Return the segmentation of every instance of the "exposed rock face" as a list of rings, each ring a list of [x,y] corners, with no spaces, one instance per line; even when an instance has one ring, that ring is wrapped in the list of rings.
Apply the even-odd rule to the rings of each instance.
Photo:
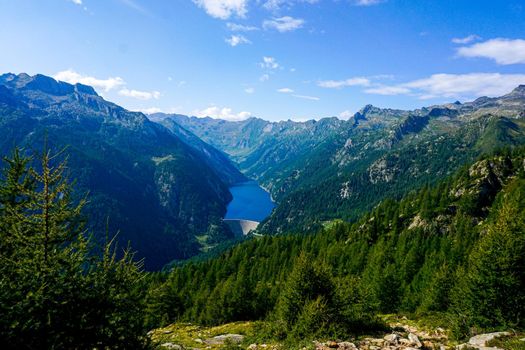
[[[387,182],[385,183],[391,182],[394,178],[398,170],[396,167],[395,162],[396,159],[392,159],[388,157],[383,157],[372,164],[368,169],[370,182],[373,184],[376,184],[380,182]]]

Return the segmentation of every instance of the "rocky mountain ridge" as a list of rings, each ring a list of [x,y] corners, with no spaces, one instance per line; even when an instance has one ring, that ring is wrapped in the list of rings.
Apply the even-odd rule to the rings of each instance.
[[[142,113],[132,112],[105,100],[92,88],[79,84],[72,85],[41,75],[5,74],[0,76],[0,151],[6,156],[14,146],[24,147],[26,152],[42,152],[45,144],[53,151],[61,151],[65,146],[72,178],[77,180],[77,193],[90,192],[90,200],[86,209],[96,236],[103,240],[106,235],[106,225],[109,218],[109,235],[120,231],[118,237],[121,246],[127,246],[129,240],[140,258],[144,258],[147,269],[159,269],[171,260],[190,257],[198,253],[200,245],[194,236],[208,234],[210,241],[220,241],[231,237],[231,232],[220,223],[231,197],[228,186],[244,178],[232,163],[219,151],[201,141],[192,143],[195,137],[188,132],[177,135],[161,125],[152,122]]]

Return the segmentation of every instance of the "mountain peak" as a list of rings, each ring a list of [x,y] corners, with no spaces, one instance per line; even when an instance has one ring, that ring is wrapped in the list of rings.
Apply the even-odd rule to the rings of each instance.
[[[75,93],[80,93],[92,95],[98,95],[92,87],[78,83],[74,85],[64,82],[55,80],[54,78],[45,75],[39,74],[32,76],[25,73],[21,73],[17,75],[12,73],[8,73],[0,76],[0,84],[4,85],[10,88],[39,91],[56,96],[61,96]]]
[[[514,89],[511,93],[513,95],[525,95],[525,85],[520,85]]]

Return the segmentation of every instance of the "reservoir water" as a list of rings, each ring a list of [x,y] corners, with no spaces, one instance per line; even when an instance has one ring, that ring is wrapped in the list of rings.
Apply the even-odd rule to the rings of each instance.
[[[227,208],[227,212],[225,218],[229,220],[236,219],[250,220],[253,221],[260,222],[270,215],[271,212],[275,205],[271,198],[270,194],[261,187],[254,181],[240,183],[230,187],[230,191],[233,197]]]

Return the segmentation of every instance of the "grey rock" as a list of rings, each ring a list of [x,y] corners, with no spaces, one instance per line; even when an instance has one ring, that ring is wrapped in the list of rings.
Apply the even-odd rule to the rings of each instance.
[[[413,333],[409,333],[408,338],[410,340],[411,344],[418,348],[422,347],[422,344],[419,339],[418,336]]]
[[[482,347],[486,347],[486,343],[496,338],[497,338],[510,335],[510,333],[508,332],[493,332],[495,333],[490,333],[478,335],[471,338],[470,339],[468,343],[473,346],[481,348]]]
[[[222,335],[216,336],[212,338],[206,339],[204,342],[209,345],[221,345],[225,343],[228,340],[232,342],[237,344],[241,343],[244,339],[244,335],[234,334],[225,334],[227,335]]]

